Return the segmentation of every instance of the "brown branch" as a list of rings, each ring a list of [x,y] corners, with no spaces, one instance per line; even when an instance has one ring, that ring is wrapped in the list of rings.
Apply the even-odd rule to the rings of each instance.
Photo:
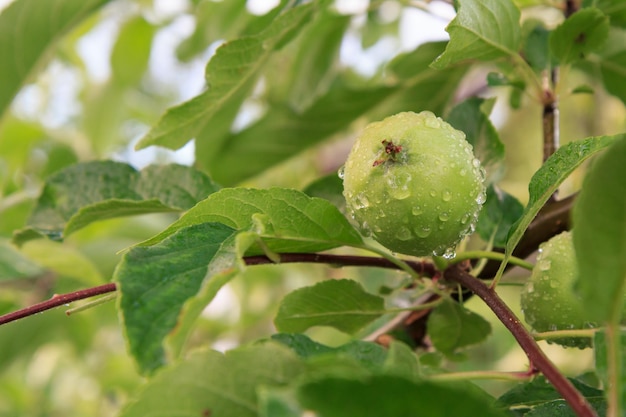
[[[511,333],[526,354],[532,366],[542,373],[579,417],[597,417],[596,413],[587,400],[557,368],[543,352],[532,336],[496,292],[464,270],[459,264],[450,267],[444,273],[444,278],[448,280],[459,284],[470,290],[482,299]]]
[[[0,325],[14,321],[23,318],[48,310],[76,301],[88,298],[107,293],[116,291],[116,283],[109,283],[106,284],[65,294],[56,294],[48,300],[33,305],[17,311],[0,316]]]

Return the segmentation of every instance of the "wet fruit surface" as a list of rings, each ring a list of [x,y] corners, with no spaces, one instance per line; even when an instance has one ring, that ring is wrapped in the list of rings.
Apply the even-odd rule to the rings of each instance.
[[[475,222],[485,197],[484,172],[464,134],[429,112],[416,113],[404,112],[368,125],[358,138],[348,158],[341,174],[344,181],[344,193],[349,211],[366,235],[370,235],[380,243],[395,252],[418,256],[436,255],[453,256],[455,245],[466,235],[473,232]]]
[[[578,273],[571,233],[564,232],[541,244],[536,263],[529,280],[522,291],[521,304],[526,322],[536,331],[541,332],[560,330],[585,329],[598,326],[586,319],[585,311],[572,286],[577,278]],[[561,338],[548,341],[569,347],[585,348],[591,345],[590,338]]]

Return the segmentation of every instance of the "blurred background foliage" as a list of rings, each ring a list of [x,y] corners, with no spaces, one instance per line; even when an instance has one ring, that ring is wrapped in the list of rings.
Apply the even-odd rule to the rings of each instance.
[[[102,159],[126,161],[138,169],[152,163],[174,162],[197,165],[224,185],[304,187],[317,178],[337,171],[349,151],[355,132],[365,124],[366,117],[333,127],[323,139],[307,136],[307,130],[320,126],[298,126],[291,132],[288,121],[303,113],[320,125],[332,116],[319,102],[326,96],[333,103],[351,97],[345,92],[356,91],[352,100],[369,106],[369,117],[410,108],[444,114],[453,104],[472,94],[498,98],[491,117],[506,145],[506,167],[500,185],[523,202],[527,197],[526,183],[541,163],[541,105],[522,96],[520,108],[509,108],[510,88],[488,88],[484,80],[491,67],[446,70],[444,76],[414,88],[433,88],[429,94],[417,94],[403,83],[416,64],[407,53],[427,41],[448,39],[443,29],[455,14],[449,1],[337,1],[334,13],[310,25],[295,41],[273,56],[263,77],[258,80],[251,96],[241,98],[242,106],[224,112],[237,112],[233,124],[211,125],[209,135],[222,137],[221,141],[262,141],[257,132],[301,136],[304,142],[291,155],[252,175],[229,172],[229,166],[246,166],[234,152],[215,167],[213,141],[191,142],[176,152],[154,147],[135,152],[134,146],[168,107],[197,95],[204,87],[204,65],[222,42],[260,32],[277,13],[269,7],[281,2],[235,0],[221,1],[116,0],[104,5],[59,40],[44,66],[23,86],[0,122],[0,313],[6,313],[62,293],[108,282],[124,248],[160,232],[175,216],[163,214],[102,221],[77,232],[62,243],[33,240],[18,250],[9,244],[13,231],[23,227],[45,177],[75,162]],[[112,416],[141,382],[127,354],[113,302],[69,317],[60,309],[0,327],[0,416]],[[309,266],[255,267],[226,286],[207,310],[191,341],[194,346],[209,345],[221,350],[270,334],[278,299],[294,288],[331,276],[356,278],[366,286],[400,287],[401,275],[381,270],[336,270]],[[564,93],[561,99],[561,137],[563,142],[626,130],[624,108],[620,100],[608,95],[580,70],[570,76],[571,86],[590,85],[594,92],[581,94]],[[526,360],[508,332],[496,324],[490,342],[465,352],[472,360],[447,364],[451,370],[483,369],[516,370]],[[537,17],[551,25],[560,22],[549,1],[518,0],[525,21]],[[574,374],[591,367],[591,357],[549,346],[548,354]],[[348,337],[328,329],[314,329],[309,333],[324,343],[339,345]],[[477,299],[467,304],[495,323],[495,319]],[[506,390],[506,383],[484,383],[496,393]],[[505,290],[517,312],[515,285]],[[574,175],[567,185],[570,192],[579,188],[580,178]],[[402,89],[389,101],[385,89]],[[440,51],[430,51],[433,59]]]

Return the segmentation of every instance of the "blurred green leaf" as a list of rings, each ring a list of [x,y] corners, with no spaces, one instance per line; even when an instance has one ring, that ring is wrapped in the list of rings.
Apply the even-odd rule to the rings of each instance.
[[[3,63],[0,67],[0,116],[1,117],[23,84],[32,76],[35,71],[43,66],[46,58],[50,57],[49,51],[57,44],[60,38],[97,9],[109,0],[54,0],[42,2],[37,0],[16,0],[0,13],[0,54],[3,58]]]
[[[587,159],[610,145],[624,136],[623,135],[593,137],[575,142],[571,142],[561,147],[552,155],[548,159],[532,177],[529,186],[529,201],[518,221],[512,226],[507,240],[505,256],[510,256],[525,231],[536,215],[550,197],[558,188],[563,181],[581,164]],[[505,263],[503,262],[501,271]]]
[[[43,269],[37,264],[17,251],[10,243],[8,239],[0,238],[0,281],[9,280],[13,280],[23,278],[35,277],[42,273]]]
[[[157,145],[172,149],[178,149],[200,133],[205,126],[210,126],[215,120],[221,109],[230,107],[232,99],[243,100],[242,93],[249,92],[265,64],[276,48],[293,37],[297,31],[302,29],[311,18],[316,6],[310,3],[293,8],[276,18],[268,28],[258,35],[237,39],[223,44],[209,62],[206,68],[206,79],[209,89],[183,104],[170,108],[156,125],[141,139],[135,148],[142,149],[152,145]]]
[[[386,374],[394,375],[404,377],[410,380],[416,380],[421,375],[420,366],[416,353],[406,344],[396,340],[392,340],[388,350],[388,354],[383,367]]]
[[[326,200],[309,197],[300,191],[278,188],[263,189],[225,188],[213,194],[189,210],[178,220],[160,234],[142,243],[142,245],[150,245],[160,241],[183,227],[208,222],[219,222],[238,230],[255,232],[269,249],[276,252],[312,252],[324,250],[343,245],[362,246],[362,238],[344,216],[331,204]],[[255,253],[260,254],[264,253],[263,248],[253,247],[247,254]]]
[[[145,20],[143,17],[134,17],[124,23],[121,29],[112,51],[111,56],[111,67],[114,81],[124,86],[132,86],[138,84],[147,68],[151,50],[151,45],[156,28]]]
[[[301,332],[313,326],[329,326],[348,333],[353,333],[385,313],[384,300],[380,297],[365,292],[360,284],[352,280],[342,279],[344,280],[327,280],[310,287],[301,288],[290,293],[282,301],[274,322],[278,330],[285,332]]]
[[[199,292],[204,281],[212,279],[215,273],[234,268],[236,260],[231,256],[224,256],[233,252],[235,230],[221,223],[202,223],[177,230],[174,234],[154,246],[133,248],[126,253],[115,272],[114,278],[118,283],[120,293],[119,306],[130,351],[137,362],[142,373],[152,373],[166,363],[163,339],[176,329],[181,311],[185,303]]]
[[[299,114],[310,106],[329,89],[338,65],[339,50],[343,40],[345,32],[351,20],[350,16],[337,15],[329,11],[323,11],[317,14],[313,22],[306,27],[300,35],[301,39],[298,44],[295,60],[290,69],[292,75],[288,89],[290,93],[288,100],[292,108]]]
[[[515,4],[510,0],[458,0],[458,14],[445,30],[450,34],[450,41],[444,53],[437,58],[431,65],[435,68],[444,68],[463,60],[474,59],[485,61],[492,60],[503,57],[509,57],[517,54],[521,41],[520,13]]]
[[[487,182],[493,182],[497,180],[501,169],[501,163],[504,158],[504,145],[500,140],[499,136],[495,128],[489,119],[489,115],[490,111],[484,111],[482,107],[490,102],[481,98],[474,97],[468,99],[454,107],[446,118],[447,122],[457,129],[463,131],[466,135],[466,139],[473,147],[474,154],[481,161],[482,167],[487,171]]]
[[[553,54],[562,65],[568,64],[586,57],[586,55],[599,49],[607,39],[609,28],[609,20],[603,13],[596,9],[589,8],[580,10],[569,17],[550,34],[550,47]]]
[[[619,369],[613,369],[608,360],[607,339],[607,335],[606,330],[600,330],[594,334],[594,350],[595,368],[597,375],[601,380],[604,387],[608,387],[611,382],[609,378],[614,374],[619,386],[620,392],[617,393],[622,400],[622,410],[619,411],[623,414],[625,405],[624,400],[626,393],[626,332],[622,330],[618,332],[617,336],[619,339],[618,343],[620,348],[617,354],[620,358]]]
[[[194,354],[188,359],[172,366],[161,372],[145,386],[138,398],[122,410],[120,417],[128,417],[158,415],[245,417],[257,417],[258,391],[260,387],[278,387],[286,385],[304,371],[304,364],[288,349],[276,344],[267,343],[232,350],[224,354],[213,351],[201,351]]]
[[[548,68],[552,63],[550,52],[549,37],[550,39],[550,31],[544,26],[544,22],[537,20],[525,21],[523,27],[528,33],[523,37],[524,41],[523,49],[525,58],[534,70],[540,71]]]
[[[609,17],[611,25],[618,26],[626,29],[626,4],[621,0],[583,0],[582,7],[594,7],[600,10]]]
[[[598,52],[600,59],[598,64],[602,77],[603,84],[608,92],[618,97],[624,103],[626,103],[626,85],[623,81],[626,76],[626,30],[622,29],[613,28],[609,33],[609,38],[605,45],[604,49]]]
[[[361,380],[337,377],[329,377],[312,381],[301,386],[298,391],[298,397],[302,406],[313,411],[320,417],[343,417],[348,416],[371,417],[390,416],[469,417],[481,416],[486,417],[504,416],[508,414],[494,408],[486,393],[482,395],[473,390],[466,390],[457,385],[449,384],[439,384],[427,381],[413,382],[398,376],[381,375]]]
[[[480,213],[476,226],[476,230],[484,241],[489,242],[493,236],[493,245],[496,247],[505,247],[508,235],[512,225],[521,217],[524,207],[517,199],[504,191],[496,188],[491,184],[487,189],[486,196],[486,200]]]
[[[332,173],[314,181],[308,185],[306,187],[303,191],[306,194],[312,197],[316,197],[325,199],[329,201],[338,208],[341,212],[345,212],[345,199],[343,195],[343,182],[337,173]]]
[[[447,355],[451,355],[458,349],[483,342],[488,337],[491,332],[491,325],[481,316],[468,310],[460,304],[450,299],[446,299],[431,312],[428,322],[428,333],[435,348],[443,353]]]
[[[589,316],[602,323],[606,323],[613,317],[620,317],[623,303],[623,296],[626,286],[626,181],[626,135],[620,135],[617,141],[607,149],[606,153],[598,157],[585,179],[584,183],[573,212],[574,233],[573,238],[580,272],[576,284]]]
[[[49,177],[41,193],[36,206],[28,222],[28,228],[17,233],[14,237],[14,241],[20,244],[36,236],[33,231],[43,234],[55,240],[61,239],[93,222],[116,217],[148,213],[180,211],[190,208],[198,201],[217,190],[217,186],[207,177],[195,169],[180,165],[150,166],[139,172],[127,164],[110,161],[95,161],[71,166]]]

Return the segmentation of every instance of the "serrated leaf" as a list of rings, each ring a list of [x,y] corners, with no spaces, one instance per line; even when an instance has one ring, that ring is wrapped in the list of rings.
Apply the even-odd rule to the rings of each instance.
[[[185,213],[181,218],[160,234],[142,243],[144,245],[150,245],[160,241],[183,227],[212,221],[223,223],[235,229],[243,231],[254,231],[269,249],[275,252],[311,252],[324,250],[343,245],[362,246],[362,238],[335,206],[322,199],[309,197],[300,191],[280,188],[261,189],[225,188],[213,194]],[[262,248],[254,247],[246,254],[263,253]]]
[[[449,299],[444,299],[432,312],[429,318],[427,326],[429,335],[435,348],[443,353],[447,355],[451,355],[458,349],[479,343],[485,340],[491,332],[491,325],[481,316],[468,310],[460,304]]]
[[[579,275],[575,285],[583,301],[586,311],[590,317],[602,323],[608,322],[611,318],[620,317],[623,306],[623,295],[626,288],[626,181],[626,135],[620,135],[618,139],[601,157],[600,155],[587,175],[573,211],[574,232],[573,237],[579,268]]]
[[[212,416],[233,417],[257,417],[258,390],[262,387],[280,387],[286,385],[304,371],[304,365],[288,348],[268,343],[235,349],[224,354],[213,351],[201,351],[194,354],[188,359],[172,366],[161,372],[145,386],[137,399],[122,410],[119,417],[152,416],[159,415],[193,417]]]
[[[45,59],[51,57],[47,52],[58,42],[60,38],[84,19],[100,7],[108,2],[108,0],[54,0],[42,2],[38,0],[19,0],[10,4],[0,15],[0,54],[3,58],[3,62],[0,66],[0,114],[1,117],[21,87],[37,69],[43,66]]]
[[[274,323],[279,330],[285,332],[301,332],[313,326],[329,326],[348,333],[353,333],[379,317],[385,313],[384,302],[383,298],[365,292],[360,284],[352,280],[344,280],[323,281],[311,287],[307,287],[296,290],[289,294],[282,300]]]
[[[165,240],[153,246],[132,248],[123,257],[115,272],[114,278],[120,291],[119,306],[130,351],[143,373],[151,373],[166,363],[163,339],[175,331],[184,305],[190,299],[198,294],[205,280],[212,280],[216,271],[225,271],[235,267],[235,260],[231,255],[225,258],[230,261],[224,262],[224,253],[228,254],[233,252],[235,230],[221,223],[203,223],[180,229]],[[211,265],[214,261],[219,265]]]
[[[553,54],[562,65],[571,63],[580,59],[584,59],[586,55],[600,48],[607,39],[609,30],[609,20],[602,12],[597,9],[588,8],[578,11],[569,17],[550,34],[550,47]]]
[[[512,56],[517,54],[521,41],[520,13],[515,4],[510,0],[459,0],[458,5],[458,14],[445,30],[450,34],[450,41],[444,53],[431,64],[435,68],[444,68],[460,61],[472,59],[487,61],[499,58]]]
[[[223,108],[229,108],[233,99],[237,107],[251,88],[271,54],[299,30],[306,26],[316,7],[312,2],[289,10],[275,19],[269,27],[258,35],[241,38],[223,44],[209,62],[206,68],[206,79],[209,89],[188,101],[169,109],[160,120],[137,144],[136,149],[142,149],[152,145],[157,145],[172,149],[178,149],[200,133],[204,127],[210,125]]]
[[[505,247],[508,235],[512,225],[520,218],[525,207],[514,197],[505,192],[490,185],[487,189],[486,196],[486,200],[480,213],[476,226],[476,230],[484,241],[489,242],[493,237],[493,245],[496,247]]]
[[[542,166],[533,176],[529,184],[529,200],[520,219],[511,227],[507,241],[505,255],[505,261],[501,265],[499,273],[502,273],[506,264],[506,258],[511,255],[529,225],[546,202],[568,176],[587,159],[609,146],[625,135],[616,135],[612,136],[601,136],[588,138],[577,142],[571,142],[563,146],[550,156]]]
[[[499,175],[500,165],[504,157],[504,145],[500,140],[499,136],[495,128],[489,119],[488,112],[482,111],[482,106],[487,103],[487,100],[480,98],[474,97],[466,100],[453,108],[446,119],[453,127],[464,132],[467,140],[473,147],[474,153],[481,162],[483,167],[487,172],[487,182],[494,182]]]
[[[198,201],[217,190],[217,186],[204,174],[192,168],[180,165],[150,166],[139,172],[127,164],[110,161],[96,161],[73,165],[52,175],[47,179],[36,206],[28,222],[29,229],[20,232],[14,237],[14,241],[21,243],[35,236],[32,231],[46,235],[58,241],[93,222],[116,217],[148,213],[180,211],[190,208]]]
[[[303,408],[311,410],[321,417],[342,417],[349,416],[370,417],[393,416],[466,417],[504,417],[506,412],[495,409],[490,398],[486,394],[462,388],[458,385],[448,384],[439,384],[426,381],[412,382],[402,377],[382,375],[364,379],[353,379],[337,377],[329,377],[312,381],[301,386],[298,391],[298,398]]]

